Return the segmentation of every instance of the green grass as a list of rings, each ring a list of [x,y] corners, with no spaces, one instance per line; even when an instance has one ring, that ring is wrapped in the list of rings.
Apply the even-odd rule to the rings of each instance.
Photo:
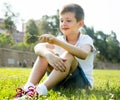
[[[81,89],[73,90],[65,90],[61,89],[58,93],[58,91],[56,92],[52,90],[49,91],[47,95],[39,98],[39,100],[120,100],[120,70],[94,70],[93,74],[94,74],[95,81],[94,88],[91,90],[79,90]],[[31,70],[31,68],[0,68],[0,100],[13,100],[13,97],[16,92],[15,89],[24,85],[27,80]]]

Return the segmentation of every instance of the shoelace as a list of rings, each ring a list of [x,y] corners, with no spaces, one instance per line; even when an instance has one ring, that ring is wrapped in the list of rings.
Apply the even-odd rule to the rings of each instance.
[[[17,94],[13,97],[15,98],[20,97],[22,97],[23,94],[24,96],[25,92],[22,88],[17,88],[16,90]]]
[[[27,96],[31,98],[33,98],[35,96],[37,100],[38,96],[38,93],[36,91],[36,87],[30,86],[29,85],[28,90],[26,93],[26,97]]]

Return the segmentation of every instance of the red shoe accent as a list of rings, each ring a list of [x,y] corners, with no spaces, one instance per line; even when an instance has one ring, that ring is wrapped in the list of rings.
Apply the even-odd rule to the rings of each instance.
[[[25,96],[25,91],[21,88],[17,88],[16,90],[17,94],[13,97],[16,98],[18,98],[23,96],[24,94]]]
[[[25,94],[26,96],[30,98],[34,98],[34,96],[37,100],[38,98],[38,94],[36,90],[36,87],[30,86],[29,85],[28,90]]]

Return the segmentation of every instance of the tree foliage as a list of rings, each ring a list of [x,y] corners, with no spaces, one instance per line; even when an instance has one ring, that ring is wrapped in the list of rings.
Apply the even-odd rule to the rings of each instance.
[[[3,27],[8,30],[8,32],[12,33],[16,27],[14,21],[15,17],[17,17],[17,13],[16,15],[11,9],[11,5],[7,3],[4,4],[5,8],[5,16],[4,14],[5,17]]]
[[[0,32],[0,47],[9,48],[13,45],[13,40],[10,35],[5,34],[1,34]]]
[[[100,53],[98,57],[100,60],[105,61],[116,62],[114,63],[119,62],[120,62],[120,44],[116,37],[116,33],[112,31],[111,30],[111,34],[106,34],[101,31],[94,32],[94,29],[92,28],[90,28],[86,26],[84,26],[85,30],[86,30],[86,34],[90,35],[93,39],[94,40],[94,44],[98,51],[100,51]]]
[[[35,23],[35,21],[31,19],[32,20],[29,20],[26,26],[26,32],[25,41],[30,44],[31,43],[35,43],[38,39],[38,29]]]
[[[59,22],[58,15],[48,16],[46,15],[42,17],[38,25],[38,27],[40,31],[41,34],[51,34],[56,36],[56,34],[57,36],[59,32],[60,34],[59,27]]]

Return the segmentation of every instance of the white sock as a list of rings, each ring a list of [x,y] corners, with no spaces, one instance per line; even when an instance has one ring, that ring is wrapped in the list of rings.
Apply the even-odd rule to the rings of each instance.
[[[35,85],[30,82],[28,82],[24,85],[24,89],[23,87],[24,91],[28,91],[28,87],[31,86],[35,87]]]
[[[47,87],[42,83],[43,84],[38,85],[36,89],[36,91],[37,91],[39,95],[46,95],[48,90],[47,91]]]

